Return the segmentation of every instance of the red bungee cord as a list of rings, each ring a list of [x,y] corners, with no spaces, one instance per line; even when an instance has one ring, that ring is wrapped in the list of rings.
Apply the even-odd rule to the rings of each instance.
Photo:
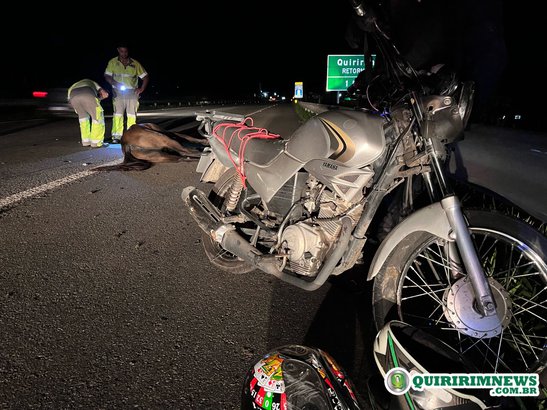
[[[253,139],[276,139],[281,137],[277,134],[270,134],[267,129],[263,128],[254,127],[254,120],[250,117],[246,117],[242,122],[238,123],[220,123],[215,126],[213,130],[213,135],[224,147],[240,178],[244,187],[246,188],[246,178],[244,170],[245,152],[248,142]],[[240,141],[238,156],[239,167],[233,158],[229,149],[234,137],[237,137]],[[220,135],[219,133],[219,128],[224,127]],[[243,135],[242,134],[243,131],[251,131]],[[250,121],[250,126],[246,124],[249,119]],[[226,140],[227,133],[229,137],[227,142]]]

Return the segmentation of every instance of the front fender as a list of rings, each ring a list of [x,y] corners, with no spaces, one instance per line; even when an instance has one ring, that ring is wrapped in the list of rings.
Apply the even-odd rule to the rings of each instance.
[[[367,280],[373,279],[378,273],[388,257],[401,241],[414,232],[425,231],[444,239],[451,240],[449,236],[451,229],[447,216],[440,202],[438,202],[423,208],[411,214],[399,224],[389,233],[381,244],[373,259],[368,275]]]

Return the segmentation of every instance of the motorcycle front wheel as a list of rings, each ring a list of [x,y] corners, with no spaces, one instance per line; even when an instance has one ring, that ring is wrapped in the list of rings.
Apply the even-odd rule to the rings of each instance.
[[[202,235],[202,241],[205,252],[210,262],[215,266],[227,272],[235,274],[242,274],[250,272],[257,269],[229,252],[223,249],[218,242],[214,241],[211,236],[203,232]],[[224,214],[225,212],[225,199],[235,181],[239,176],[232,167],[218,179],[207,198]]]
[[[473,241],[495,297],[500,325],[494,329],[485,330],[479,314],[465,302],[473,299],[472,288],[464,273],[453,274],[454,265],[450,263],[447,252],[448,246],[445,241],[427,232],[417,232],[404,239],[390,256],[374,280],[373,293],[373,314],[377,329],[381,328],[390,320],[397,319],[427,330],[433,335],[446,342],[476,366],[478,371],[485,373],[506,372],[533,372],[546,362],[547,332],[547,239],[526,223],[498,213],[482,211],[465,211]]]

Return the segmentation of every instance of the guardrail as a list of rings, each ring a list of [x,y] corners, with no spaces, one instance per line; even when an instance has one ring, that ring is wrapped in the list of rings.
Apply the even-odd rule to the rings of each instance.
[[[265,102],[258,99],[247,99],[243,98],[233,99],[221,99],[217,98],[207,99],[183,98],[163,99],[160,100],[156,99],[149,99],[143,98],[140,104],[140,109],[174,108],[196,106],[221,105],[239,105],[258,104],[262,104]]]
[[[299,100],[295,100],[295,110],[297,114],[300,118],[304,122],[318,114],[328,111],[331,107],[329,105],[319,104],[315,103],[305,102]]]
[[[305,111],[310,114],[319,114],[323,112],[329,111],[330,107],[329,105],[320,104],[307,102],[298,102],[298,103],[301,107]]]

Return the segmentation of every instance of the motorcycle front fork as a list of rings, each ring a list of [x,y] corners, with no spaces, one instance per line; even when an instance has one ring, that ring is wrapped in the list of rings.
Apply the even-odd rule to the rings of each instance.
[[[496,308],[491,289],[471,237],[466,220],[465,221],[458,198],[454,195],[442,199],[441,204],[447,216],[450,225],[452,229],[451,235],[455,241],[462,261],[474,290],[476,301],[476,308],[483,316],[491,316],[496,314]]]
[[[444,176],[444,172],[431,144],[430,156],[433,173],[436,178],[437,184],[433,185],[430,172],[423,174],[430,195],[432,199],[439,197],[434,185],[438,186],[441,198],[440,202],[446,214],[451,230],[451,237],[454,241],[449,246],[450,262],[461,267],[460,260],[462,262],[472,285],[475,295],[475,307],[478,312],[484,316],[491,316],[496,314],[496,307],[493,295],[488,280],[484,271],[476,249],[473,243],[467,222],[464,217],[460,202],[448,184]],[[460,272],[455,272],[456,277],[462,274]],[[455,252],[456,248],[460,252]],[[455,241],[456,246],[452,245]]]

